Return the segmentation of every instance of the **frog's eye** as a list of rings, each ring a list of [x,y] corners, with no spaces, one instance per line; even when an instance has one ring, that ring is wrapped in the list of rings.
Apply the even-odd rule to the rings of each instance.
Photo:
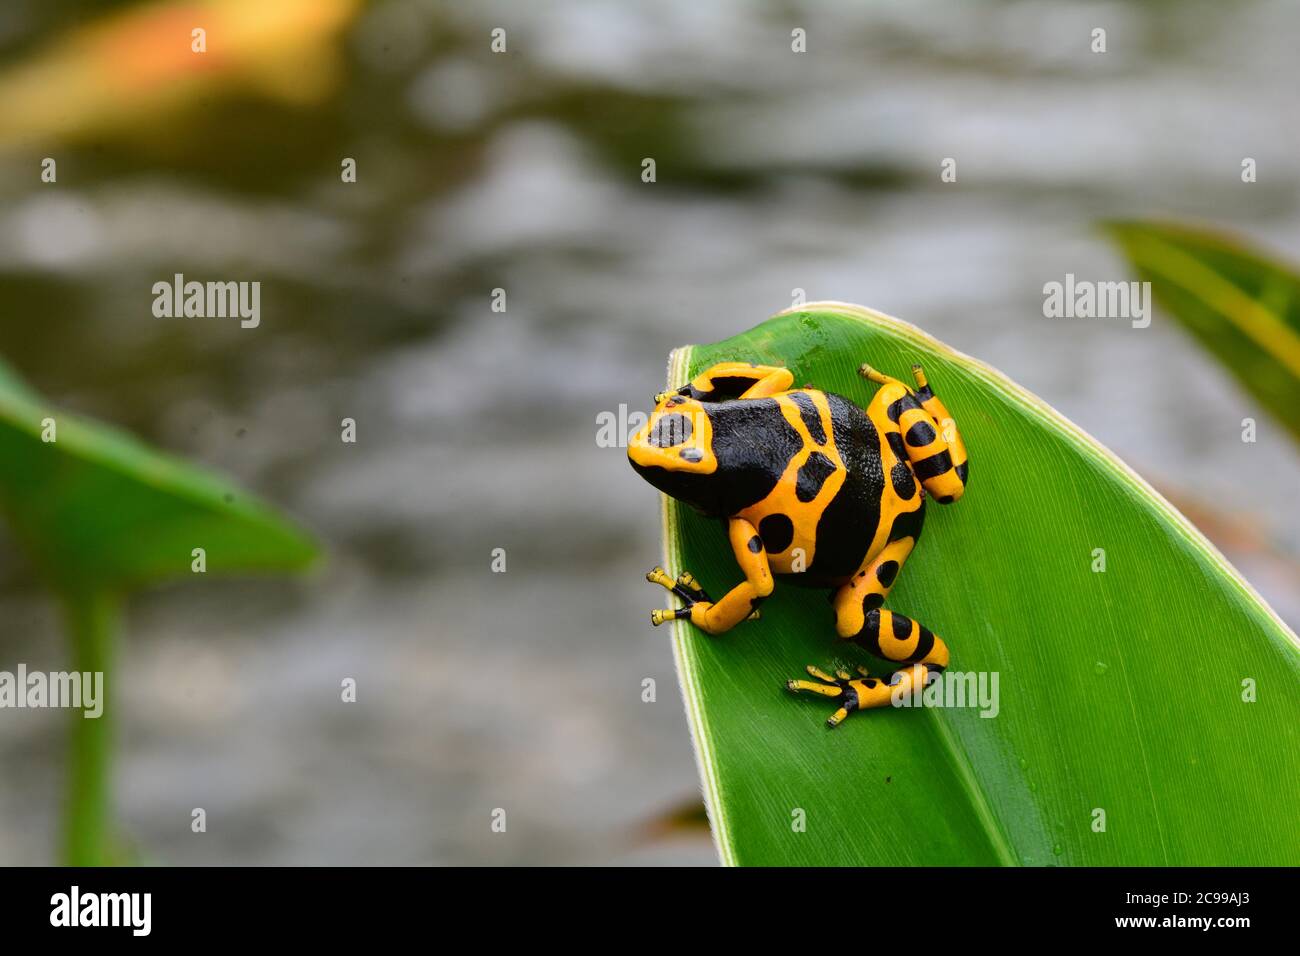
[[[655,422],[648,438],[649,444],[658,447],[665,448],[677,446],[690,439],[693,433],[692,423],[688,417],[679,413],[674,413],[660,416]]]

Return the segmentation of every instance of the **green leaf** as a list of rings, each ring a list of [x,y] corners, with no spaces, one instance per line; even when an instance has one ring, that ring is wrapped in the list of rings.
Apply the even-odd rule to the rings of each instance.
[[[307,566],[317,554],[312,538],[238,487],[208,472],[154,450],[118,429],[56,411],[0,362],[0,507],[18,540],[48,580],[62,590],[125,589],[191,573],[192,549],[204,548],[208,573],[287,570]],[[54,420],[56,441],[45,441],[47,419]]]
[[[1150,281],[1153,294],[1164,310],[1187,330],[1233,374],[1246,390],[1300,440],[1300,278],[1294,269],[1219,233],[1184,226],[1144,222],[1115,222],[1106,228],[1144,281]]]
[[[1294,798],[1300,783],[1300,650],[1297,639],[1194,527],[1111,453],[1040,400],[997,372],[898,320],[854,306],[823,302],[785,313],[725,342],[674,351],[668,383],[673,387],[718,361],[742,360],[790,367],[797,383],[809,382],[867,404],[875,389],[854,372],[862,361],[900,377],[918,360],[961,428],[971,456],[966,496],[948,508],[930,503],[923,539],[902,570],[886,605],[926,624],[949,643],[952,671],[998,673],[1000,712],[985,719],[974,709],[883,709],[854,713],[836,731],[825,728],[831,701],[786,693],[784,680],[803,677],[806,664],[879,663],[837,638],[824,594],[780,580],[760,619],[713,638],[680,621],[674,623],[674,645],[715,837],[725,863],[778,865],[1029,864],[1294,864],[1300,857]],[[665,498],[665,561],[671,572],[690,570],[716,595],[741,578],[718,525]],[[1094,573],[1094,549],[1105,549],[1105,573]],[[1254,681],[1256,702],[1242,700],[1245,680]],[[1097,810],[1105,813],[1105,832],[1094,832]],[[798,809],[807,816],[804,833],[796,828]]]

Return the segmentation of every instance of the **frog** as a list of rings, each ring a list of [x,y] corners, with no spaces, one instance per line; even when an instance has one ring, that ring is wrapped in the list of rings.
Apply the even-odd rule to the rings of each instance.
[[[684,619],[708,635],[722,635],[743,622],[760,619],[760,606],[774,593],[776,577],[801,586],[827,589],[838,637],[891,664],[890,672],[876,677],[861,665],[856,676],[839,667],[832,674],[812,664],[804,669],[809,677],[785,681],[786,691],[830,698],[838,706],[826,724],[835,729],[853,712],[907,701],[950,665],[948,645],[925,625],[883,606],[922,533],[927,497],[947,506],[962,498],[970,471],[966,447],[952,415],[931,388],[921,364],[911,366],[915,387],[863,363],[857,374],[877,388],[864,409],[849,397],[805,385],[796,388],[794,372],[783,366],[733,361],[716,363],[680,387],[655,395],[653,412],[627,442],[630,466],[660,492],[725,525],[732,553],[744,579],[715,602],[689,570],[674,576],[658,566],[645,576],[683,602],[680,607],[651,611],[651,624]]]

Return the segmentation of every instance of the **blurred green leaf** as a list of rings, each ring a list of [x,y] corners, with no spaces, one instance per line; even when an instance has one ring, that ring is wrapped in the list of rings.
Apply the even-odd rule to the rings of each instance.
[[[1300,442],[1300,277],[1293,268],[1220,233],[1185,226],[1146,222],[1114,222],[1105,227],[1144,281],[1150,281],[1153,294],[1163,309],[1215,356],[1259,403],[1269,410]]]
[[[0,507],[20,544],[65,603],[75,670],[111,674],[119,596],[129,589],[169,578],[192,575],[193,549],[203,548],[207,573],[293,570],[310,564],[318,550],[308,535],[230,483],[210,473],[152,449],[118,429],[57,411],[0,361]],[[123,863],[111,825],[111,722],[107,711],[97,720],[73,719],[64,813],[64,859],[73,866]]]
[[[823,593],[795,587],[782,577],[759,619],[716,638],[674,621],[674,643],[714,832],[724,862],[767,865],[1053,864],[1070,865],[1294,864],[1300,857],[1300,831],[1290,824],[1300,775],[1300,649],[1295,636],[1188,521],[1113,455],[1050,407],[994,370],[897,320],[856,306],[822,302],[793,310],[723,342],[675,351],[668,381],[674,387],[716,362],[734,360],[788,366],[796,378],[867,403],[873,391],[854,371],[864,361],[898,376],[918,361],[962,429],[970,453],[971,483],[960,503],[929,507],[924,535],[886,604],[934,629],[950,645],[953,671],[998,673],[1001,710],[988,720],[973,709],[881,709],[854,714],[834,732],[823,724],[835,704],[822,698],[790,696],[782,685],[809,664],[866,663],[879,675],[891,669],[838,638]],[[665,566],[693,572],[716,595],[740,577],[718,524],[665,499]],[[1244,680],[1253,680],[1258,700],[1243,701]],[[1105,549],[1105,573],[1092,570],[1097,548]],[[799,808],[807,815],[803,833],[791,825]],[[1098,809],[1106,814],[1104,833],[1094,829]]]
[[[191,573],[192,549],[204,548],[208,573],[289,570],[307,566],[318,553],[312,538],[233,484],[204,470],[154,450],[120,430],[55,410],[0,362],[0,507],[19,541],[48,579],[62,589],[107,588],[121,590]],[[54,420],[57,441],[42,441],[45,419]]]

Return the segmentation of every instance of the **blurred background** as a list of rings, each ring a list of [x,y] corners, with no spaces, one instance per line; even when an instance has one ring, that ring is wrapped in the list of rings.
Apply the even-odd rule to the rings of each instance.
[[[113,699],[118,717],[117,820],[144,861],[176,864],[715,863],[711,842],[693,817],[699,786],[666,636],[648,625],[662,597],[642,576],[659,558],[657,497],[626,467],[624,450],[597,446],[598,414],[647,408],[672,346],[726,337],[805,297],[855,301],[904,318],[1002,370],[1079,423],[1184,507],[1293,627],[1300,623],[1300,512],[1289,499],[1300,483],[1297,449],[1207,355],[1160,314],[1142,331],[1123,321],[1044,318],[1045,281],[1133,278],[1094,227],[1103,216],[1165,216],[1231,228],[1293,260],[1300,258],[1300,128],[1293,122],[1300,6],[1284,2],[678,2],[238,0],[144,3],[8,0],[0,9],[0,354],[57,405],[125,426],[151,443],[231,475],[317,532],[329,558],[306,578],[187,582],[137,595],[128,608]],[[55,859],[67,716],[57,711],[0,711],[0,863],[44,863]],[[0,669],[61,670],[69,659],[54,604],[0,532]],[[154,318],[152,285],[180,271],[190,280],[260,280],[262,323]],[[207,28],[208,54],[190,54],[192,27]],[[1239,440],[1245,416],[1261,421],[1256,444]],[[1241,183],[1242,157],[1257,159],[1259,183]],[[357,420],[357,444],[339,442],[341,418]],[[207,809],[208,833],[190,832],[191,808]],[[57,184],[40,182],[42,158],[57,159]],[[939,182],[943,158],[957,159],[958,182]],[[357,703],[339,701],[343,677],[357,679]],[[807,30],[807,54],[791,53],[792,29]],[[1106,28],[1108,53],[1090,52],[1096,26]],[[491,832],[493,809],[507,810],[507,833]],[[506,549],[507,573],[491,571],[493,548]],[[343,159],[356,159],[356,183],[341,182]],[[506,53],[491,52],[492,29],[505,29]],[[655,158],[657,182],[641,181],[643,158]],[[657,681],[657,702],[642,702],[643,679]]]

